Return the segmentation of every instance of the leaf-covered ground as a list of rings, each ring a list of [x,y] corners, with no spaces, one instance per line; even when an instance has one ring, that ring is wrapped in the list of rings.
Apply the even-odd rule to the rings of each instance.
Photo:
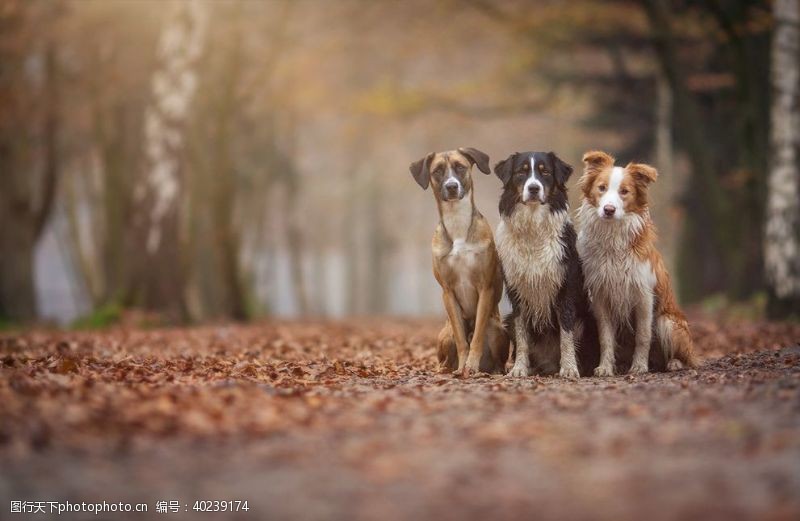
[[[691,324],[704,364],[699,370],[569,382],[554,378],[513,379],[483,376],[465,380],[435,373],[434,342],[437,322],[357,321],[342,323],[282,323],[152,331],[116,330],[99,333],[34,332],[0,338],[0,518],[7,518],[11,500],[149,503],[149,518],[194,519],[477,519],[481,518],[576,519],[800,519],[800,326],[762,323],[721,323],[698,318]],[[248,513],[193,513],[194,500],[248,500]],[[159,500],[188,504],[188,512],[157,514],[152,511]],[[139,519],[141,514],[63,515],[65,519]],[[7,519],[47,518],[40,514],[12,514]]]

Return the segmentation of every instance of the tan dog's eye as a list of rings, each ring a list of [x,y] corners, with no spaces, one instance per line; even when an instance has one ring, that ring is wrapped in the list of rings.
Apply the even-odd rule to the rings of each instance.
[[[602,193],[603,191],[604,193],[606,189],[606,185],[602,184],[598,186],[598,190]]]
[[[620,190],[620,194],[623,195],[627,195],[629,192],[629,190],[624,188]]]
[[[434,174],[439,175],[443,173],[443,166],[440,165],[435,168],[433,172]]]

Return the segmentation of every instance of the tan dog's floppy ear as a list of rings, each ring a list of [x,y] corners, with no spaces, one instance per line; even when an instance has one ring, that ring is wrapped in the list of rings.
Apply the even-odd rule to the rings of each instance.
[[[562,160],[552,151],[548,153],[548,154],[554,165],[554,176],[558,184],[562,186],[565,186],[569,178],[573,172],[573,167]]]
[[[412,162],[409,167],[410,172],[418,184],[425,190],[427,189],[430,183],[430,170],[429,172],[430,162],[434,156],[433,151],[420,160]]]
[[[462,147],[457,150],[470,159],[473,164],[477,166],[479,170],[488,175],[491,174],[491,170],[489,166],[489,156],[483,152],[471,147]]]
[[[656,169],[649,165],[636,163],[629,163],[626,168],[631,174],[637,182],[643,183],[646,185],[656,181],[658,174]]]
[[[511,178],[513,165],[515,156],[519,153],[513,153],[508,158],[497,163],[494,167],[494,172],[505,186]]]

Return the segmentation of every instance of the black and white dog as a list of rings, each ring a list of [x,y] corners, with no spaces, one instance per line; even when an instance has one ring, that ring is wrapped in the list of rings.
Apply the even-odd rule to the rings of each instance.
[[[582,369],[590,371],[596,366],[590,356],[598,357],[597,345],[577,346],[596,337],[596,327],[592,319],[585,289],[581,261],[576,248],[576,233],[570,219],[566,183],[573,171],[572,167],[550,152],[526,152],[514,154],[495,165],[494,171],[504,185],[499,205],[501,221],[494,233],[508,295],[512,305],[512,313],[506,319],[509,334],[514,346],[514,364],[509,376],[528,376],[532,371],[539,374],[559,374],[563,377],[576,378]],[[576,355],[580,352],[580,365]]]

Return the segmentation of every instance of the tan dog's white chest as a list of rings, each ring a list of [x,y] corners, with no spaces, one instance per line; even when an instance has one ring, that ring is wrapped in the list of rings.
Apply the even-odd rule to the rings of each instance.
[[[547,207],[538,205],[520,207],[508,218],[504,218],[498,226],[496,233],[497,248],[506,281],[509,287],[513,287],[517,292],[523,312],[536,321],[545,324],[550,322],[553,305],[564,280],[566,265],[562,262],[565,249],[560,236],[567,219],[567,212],[552,213]]]
[[[466,200],[443,204],[442,223],[448,235],[452,241],[452,247],[447,251],[434,251],[434,255],[438,257],[441,275],[452,282],[452,289],[466,319],[473,319],[477,308],[478,298],[478,292],[473,282],[479,277],[483,267],[483,257],[486,253],[488,247],[487,243],[468,241],[469,229],[472,222],[472,207],[470,202]]]

